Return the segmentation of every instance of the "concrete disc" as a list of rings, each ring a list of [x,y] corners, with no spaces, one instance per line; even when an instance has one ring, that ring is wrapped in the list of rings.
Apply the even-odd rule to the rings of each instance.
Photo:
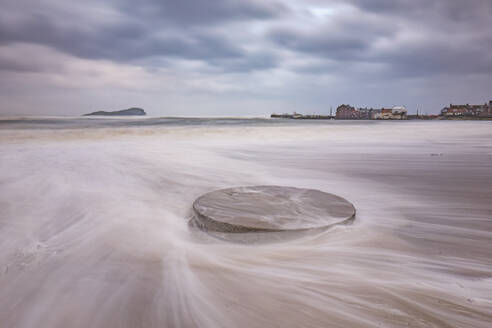
[[[192,206],[195,213],[195,219],[200,227],[205,230],[224,232],[265,232],[298,231],[323,228],[350,221],[355,217],[355,207],[345,199],[335,195],[317,190],[278,186],[249,186],[224,189],[211,192],[199,197]]]

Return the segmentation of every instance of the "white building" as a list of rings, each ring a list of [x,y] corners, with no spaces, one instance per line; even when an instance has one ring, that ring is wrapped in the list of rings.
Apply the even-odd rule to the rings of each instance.
[[[407,119],[407,109],[403,106],[394,106],[392,109],[392,119]]]

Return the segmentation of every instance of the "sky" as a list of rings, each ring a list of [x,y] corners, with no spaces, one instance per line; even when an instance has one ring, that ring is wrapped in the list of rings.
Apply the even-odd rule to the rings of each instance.
[[[327,114],[342,103],[360,107],[386,107],[404,104],[410,112],[435,113],[450,103],[484,103],[492,98],[492,0],[486,0],[245,0],[111,0],[107,1],[25,0],[2,0],[0,15],[0,115],[77,115],[98,110],[117,110],[135,106],[144,108],[148,114],[158,116],[263,116],[275,112],[290,112]]]

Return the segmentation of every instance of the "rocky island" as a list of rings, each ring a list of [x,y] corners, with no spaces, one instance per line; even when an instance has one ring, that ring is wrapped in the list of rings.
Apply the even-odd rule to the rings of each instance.
[[[85,116],[134,116],[138,115],[139,116],[146,115],[146,113],[143,109],[134,107],[128,109],[113,111],[98,111],[82,115]]]

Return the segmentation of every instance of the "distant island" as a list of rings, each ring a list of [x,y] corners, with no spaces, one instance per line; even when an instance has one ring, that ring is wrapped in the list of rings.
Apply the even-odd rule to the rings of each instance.
[[[134,116],[136,115],[141,116],[146,115],[146,113],[143,109],[134,107],[126,109],[115,111],[98,111],[82,115],[85,116]]]

